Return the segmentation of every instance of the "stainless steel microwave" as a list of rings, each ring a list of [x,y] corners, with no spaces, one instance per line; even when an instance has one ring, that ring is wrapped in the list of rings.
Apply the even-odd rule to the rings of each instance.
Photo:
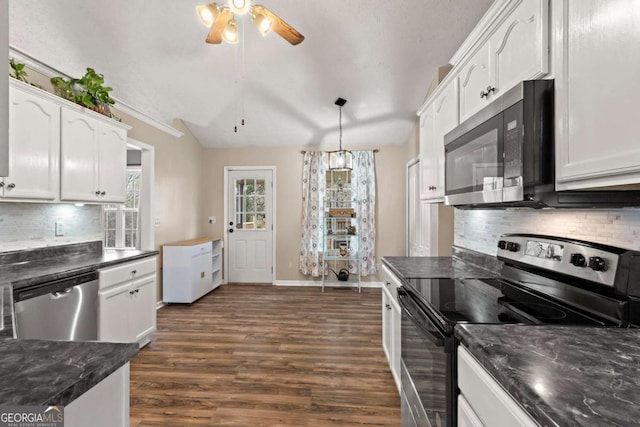
[[[452,205],[477,205],[532,201],[532,191],[552,191],[554,186],[553,106],[554,94],[554,80],[534,80],[523,82],[507,92],[445,136],[445,203]]]
[[[445,203],[461,208],[521,207],[596,208],[640,207],[640,191],[599,189],[595,191],[555,191],[554,132],[554,80],[532,80],[522,82],[444,136],[445,152]]]

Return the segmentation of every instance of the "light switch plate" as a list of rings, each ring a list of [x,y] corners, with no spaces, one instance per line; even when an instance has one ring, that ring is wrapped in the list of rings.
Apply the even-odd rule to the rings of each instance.
[[[62,221],[59,220],[55,222],[55,236],[64,236],[64,225]]]

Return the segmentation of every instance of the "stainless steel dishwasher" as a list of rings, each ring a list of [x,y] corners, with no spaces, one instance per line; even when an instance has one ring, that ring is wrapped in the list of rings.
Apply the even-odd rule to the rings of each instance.
[[[97,272],[86,273],[14,291],[14,305],[17,333],[17,337],[21,339],[43,339],[76,341],[97,340],[97,309],[98,287]]]

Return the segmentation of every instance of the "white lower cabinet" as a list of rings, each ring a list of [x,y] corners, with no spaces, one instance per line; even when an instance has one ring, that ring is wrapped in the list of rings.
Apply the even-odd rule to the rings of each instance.
[[[196,239],[188,241],[172,243],[163,246],[163,303],[191,303],[213,290],[221,284],[221,241],[210,239]]]
[[[458,426],[463,427],[469,426],[476,427],[484,426],[489,427],[540,427],[504,389],[480,364],[462,344],[457,350],[458,374],[457,380],[460,393],[458,400]]]
[[[399,393],[401,389],[400,366],[401,355],[400,351],[401,347],[401,309],[397,301],[397,289],[400,285],[400,281],[395,276],[386,266],[382,266],[384,283],[382,289],[382,340],[383,348],[389,364],[391,371]]]
[[[143,345],[149,342],[152,334],[156,328],[156,256],[142,261],[136,261],[105,269],[99,270],[99,279],[100,285],[98,311],[98,337],[99,341],[120,342],[137,342]]]
[[[64,426],[69,427],[84,427],[88,426],[95,427],[129,427],[129,391],[130,365],[127,363],[111,374],[64,408]]]

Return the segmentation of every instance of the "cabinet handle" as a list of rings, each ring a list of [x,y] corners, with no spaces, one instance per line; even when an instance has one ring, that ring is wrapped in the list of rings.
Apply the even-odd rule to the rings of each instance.
[[[129,291],[129,294],[132,295],[136,292],[132,290],[133,291]]]
[[[495,92],[496,88],[489,85],[486,90],[486,95],[487,97],[492,93],[490,92]]]
[[[100,196],[100,191],[99,190],[95,192],[96,197],[97,196]]]
[[[101,196],[105,196],[106,194],[105,190],[104,192],[103,190],[100,194]]]
[[[133,275],[135,275],[137,272],[137,270],[132,270],[131,273]]]
[[[15,183],[10,183],[7,187],[8,190],[10,190],[16,187]]]
[[[487,92],[483,91],[480,92],[480,97],[481,99],[487,97],[488,97],[489,94]]]
[[[0,182],[0,188],[2,188],[6,185],[5,184],[4,182]]]
[[[391,310],[391,306],[388,304],[386,304],[386,308],[387,310]]]
[[[387,281],[386,283],[385,283],[388,288],[391,284],[391,283]]]

